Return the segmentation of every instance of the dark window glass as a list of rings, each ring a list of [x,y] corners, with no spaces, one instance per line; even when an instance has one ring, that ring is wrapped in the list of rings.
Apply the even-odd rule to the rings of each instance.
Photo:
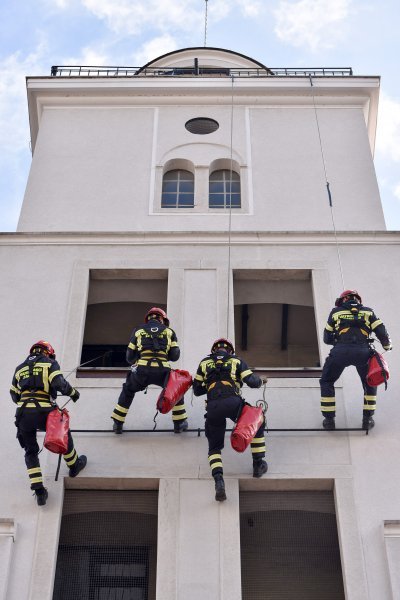
[[[240,177],[236,172],[228,170],[219,170],[212,173],[209,180],[209,208],[241,208],[240,182]]]
[[[177,188],[177,182],[175,181],[164,181],[163,188],[163,192],[167,193],[170,192],[175,192],[176,194]]]
[[[224,199],[222,195],[214,194],[210,194],[209,199],[209,207],[212,208],[224,208]]]
[[[194,177],[191,172],[184,170],[173,170],[164,174],[163,180],[161,204],[161,208],[192,208],[194,205]]]
[[[181,180],[180,182],[179,189],[180,193],[188,193],[193,195],[193,183],[194,182]]]
[[[157,545],[157,513],[158,493],[153,491],[77,490],[66,490],[63,509],[53,596],[53,600],[156,600]]]
[[[219,127],[219,123],[213,119],[207,118],[200,117],[189,120],[185,124],[185,128],[191,133],[200,135],[204,135],[212,133],[216,131]]]

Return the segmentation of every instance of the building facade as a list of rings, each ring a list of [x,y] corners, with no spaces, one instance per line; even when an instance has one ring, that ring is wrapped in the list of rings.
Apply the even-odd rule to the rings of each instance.
[[[349,70],[272,71],[257,61],[229,50],[190,48],[160,57],[138,70],[88,70],[53,67],[51,77],[27,77],[33,158],[17,232],[0,235],[2,332],[6,344],[1,375],[6,414],[2,421],[1,572],[0,599],[65,600],[71,597],[175,599],[342,598],[354,600],[399,598],[400,507],[397,354],[400,235],[386,230],[373,161],[380,78],[356,76]],[[218,336],[230,337],[250,366],[270,378],[265,392],[268,403],[267,475],[259,480],[252,479],[250,454],[234,454],[227,437],[223,454],[228,501],[215,503],[204,436],[204,399],[185,395],[191,431],[174,436],[169,415],[159,415],[153,432],[157,387],[137,395],[127,418],[125,435],[112,435],[110,416],[126,372],[123,355],[131,330],[154,304],[166,308],[182,350],[178,367],[193,372]],[[88,455],[88,466],[77,479],[69,479],[64,466],[56,483],[57,457],[45,451],[40,456],[49,494],[48,505],[39,509],[30,496],[22,451],[15,439],[12,404],[7,398],[13,370],[36,339],[49,339],[71,384],[81,391],[81,399],[70,411],[77,451]],[[326,320],[337,296],[345,288],[355,288],[384,321],[396,347],[389,359],[392,375],[387,392],[378,390],[376,426],[367,436],[361,429],[363,391],[355,370],[347,369],[337,384],[338,426],[349,431],[321,431],[319,373],[329,349],[321,340]],[[329,529],[336,538],[339,561],[319,551],[319,562],[310,549]],[[127,560],[127,548],[141,548],[146,558]],[[253,403],[262,398],[261,390],[244,390],[246,400]],[[92,513],[97,526],[91,529],[84,517]]]

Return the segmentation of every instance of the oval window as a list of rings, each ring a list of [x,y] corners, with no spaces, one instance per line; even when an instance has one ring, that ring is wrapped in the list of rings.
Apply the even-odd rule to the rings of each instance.
[[[219,123],[213,119],[209,118],[201,117],[191,119],[185,123],[185,127],[190,133],[202,135],[213,133],[215,131],[219,128]]]

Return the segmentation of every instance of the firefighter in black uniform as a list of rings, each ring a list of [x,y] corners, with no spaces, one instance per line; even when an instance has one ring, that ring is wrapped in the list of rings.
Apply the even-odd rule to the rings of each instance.
[[[323,417],[323,427],[327,430],[335,430],[335,390],[334,385],[346,367],[352,365],[356,367],[364,389],[364,398],[362,428],[367,431],[375,425],[373,417],[376,406],[376,396],[377,388],[369,386],[366,380],[368,369],[368,361],[371,355],[371,333],[375,334],[386,351],[390,351],[392,347],[391,341],[383,322],[377,317],[372,309],[363,305],[360,295],[354,290],[345,290],[336,301],[324,330],[324,343],[334,346],[330,352],[325,362],[320,380],[321,394],[321,409]]]
[[[111,416],[113,420],[113,432],[121,435],[126,417],[136,392],[141,391],[151,384],[164,387],[171,369],[169,361],[178,361],[180,354],[176,334],[169,326],[169,320],[164,310],[157,307],[152,307],[145,316],[145,323],[134,329],[127,348],[126,359],[129,364],[133,365],[127,376],[117,403]],[[180,433],[188,429],[187,415],[183,398],[172,408],[172,417],[175,433]]]
[[[49,494],[43,484],[43,478],[38,456],[39,448],[36,437],[37,431],[45,431],[47,417],[50,412],[56,409],[55,400],[58,392],[63,395],[68,396],[75,402],[79,399],[80,393],[71,386],[61,373],[59,364],[55,359],[55,353],[53,347],[47,341],[41,340],[32,345],[26,360],[17,367],[14,374],[10,392],[13,402],[17,404],[16,416],[17,438],[20,444],[25,450],[25,461],[31,485],[31,489],[35,491],[36,499],[39,506],[45,505]],[[86,456],[82,455],[78,457],[70,431],[68,433],[68,448],[63,457],[69,469],[69,476],[74,477],[86,466],[87,460]]]
[[[235,355],[233,344],[225,338],[219,338],[213,343],[210,354],[201,361],[193,382],[193,390],[196,397],[207,393],[205,431],[209,447],[208,456],[212,474],[215,482],[216,500],[221,501],[226,499],[221,452],[224,446],[224,439],[226,427],[226,417],[236,422],[245,403],[240,394],[241,388],[245,382],[250,388],[259,388],[264,383],[262,379],[251,371],[244,361]],[[264,434],[265,422],[262,423],[251,443],[251,449],[253,460],[253,477],[259,478],[266,472],[268,467],[265,459],[265,438]]]

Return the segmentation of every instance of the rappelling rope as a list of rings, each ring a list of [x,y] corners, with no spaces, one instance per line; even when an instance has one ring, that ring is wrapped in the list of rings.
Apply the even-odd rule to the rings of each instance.
[[[231,295],[230,290],[231,252],[231,238],[232,216],[232,189],[233,167],[233,130],[234,98],[234,76],[231,74],[231,106],[230,129],[230,166],[229,195],[226,196],[229,201],[229,213],[228,236],[228,259],[227,282],[227,313],[226,336],[228,340],[229,338],[230,303],[230,299]]]
[[[339,246],[335,222],[333,205],[332,200],[332,196],[328,179],[325,159],[318,116],[317,109],[315,101],[315,97],[313,89],[314,86],[311,73],[309,77],[312,94],[313,105],[318,134],[319,143],[323,166],[326,185],[329,203],[334,234],[337,253],[338,261],[340,272],[342,285],[342,289],[345,289],[344,278]]]

